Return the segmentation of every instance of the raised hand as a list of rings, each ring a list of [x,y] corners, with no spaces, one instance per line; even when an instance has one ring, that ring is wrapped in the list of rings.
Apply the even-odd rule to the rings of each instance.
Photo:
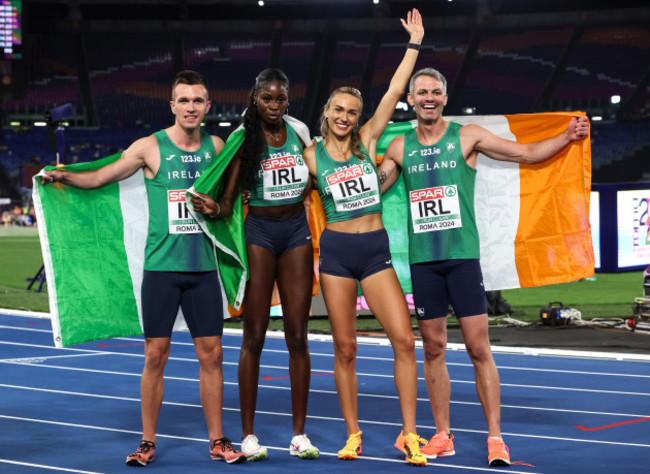
[[[588,136],[590,127],[589,119],[585,115],[580,117],[573,117],[570,122],[567,130],[569,137],[572,141],[580,140]]]
[[[400,19],[405,30],[409,33],[410,37],[410,42],[418,44],[421,44],[424,34],[424,29],[422,21],[422,17],[419,11],[415,7],[412,11],[408,12],[406,22],[404,19]]]

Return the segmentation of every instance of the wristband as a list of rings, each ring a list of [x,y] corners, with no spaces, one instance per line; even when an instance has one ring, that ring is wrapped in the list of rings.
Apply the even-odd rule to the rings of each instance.
[[[217,218],[220,214],[220,206],[218,202],[215,202],[216,210],[215,212],[210,214],[209,217],[213,219]]]
[[[417,43],[408,43],[407,48],[408,49],[413,49],[419,51],[421,45]]]

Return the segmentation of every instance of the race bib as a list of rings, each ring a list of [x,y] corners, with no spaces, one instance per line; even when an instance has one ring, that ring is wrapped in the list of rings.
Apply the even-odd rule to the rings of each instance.
[[[351,211],[380,203],[380,195],[377,178],[371,163],[364,163],[347,168],[327,176],[327,180],[335,205],[337,211]]]
[[[186,190],[167,190],[168,200],[168,208],[169,234],[196,234],[202,232],[198,223],[191,215],[186,206]]]
[[[418,233],[429,232],[462,227],[462,223],[458,195],[458,190],[456,185],[448,185],[411,191],[409,192],[411,214],[413,229],[413,233]]]
[[[305,165],[301,155],[294,156],[290,155],[286,156],[272,157],[261,162],[263,174],[263,195],[265,200],[282,200],[301,196],[308,182],[309,174],[307,166]]]

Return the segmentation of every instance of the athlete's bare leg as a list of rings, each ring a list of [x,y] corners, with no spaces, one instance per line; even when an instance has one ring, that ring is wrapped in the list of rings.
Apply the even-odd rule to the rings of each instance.
[[[197,356],[200,366],[200,393],[202,405],[208,428],[210,442],[223,438],[222,419],[224,383],[222,366],[223,360],[223,356],[222,345],[220,336],[212,336],[208,337],[199,337],[194,339],[194,343]]]
[[[416,424],[417,383],[417,367],[415,355],[415,341],[411,324],[411,319],[404,295],[394,270],[390,268],[376,273],[361,281],[362,290],[371,310],[384,329],[391,343],[394,353],[394,380],[399,395],[404,434],[417,433]]]
[[[276,275],[276,269],[277,261],[276,256],[267,249],[250,243],[247,247],[250,277],[247,283],[243,306],[244,332],[238,367],[238,377],[242,426],[242,439],[249,434],[254,434],[254,421],[258,388],[260,359],[268,327],[272,290]]]
[[[168,359],[170,350],[170,338],[145,338],[145,361],[141,379],[141,409],[143,433],[143,439],[156,443],[156,427],[162,403],[164,390],[164,382],[163,377],[164,369]]]
[[[331,327],[334,345],[335,360],[334,367],[334,377],[341,410],[346,424],[348,435],[359,432],[357,399],[358,387],[355,366],[357,350],[356,331],[356,311],[357,283],[354,279],[335,276],[321,273],[320,278],[321,285]]]
[[[449,413],[450,395],[450,381],[445,359],[447,340],[447,316],[433,319],[418,321],[421,336],[423,340],[424,356],[424,369],[425,379],[437,432],[450,432],[450,417]]]
[[[498,371],[491,352],[488,330],[488,323],[487,314],[458,318],[467,350],[474,367],[477,393],[483,408],[488,426],[488,437],[501,437],[500,424],[500,384]]]

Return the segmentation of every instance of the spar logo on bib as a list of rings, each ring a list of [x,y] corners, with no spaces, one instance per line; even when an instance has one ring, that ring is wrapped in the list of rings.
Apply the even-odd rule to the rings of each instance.
[[[352,166],[336,172],[326,177],[337,211],[351,211],[373,205],[379,203],[380,198],[376,174],[372,165],[367,163]]]
[[[290,155],[272,154],[270,158],[261,162],[264,199],[269,200],[280,200],[301,197],[308,180],[308,170],[303,160],[301,155]]]
[[[462,223],[458,195],[458,190],[456,185],[443,186],[414,190],[409,193],[411,214],[413,229],[413,233],[429,232],[462,227]]]
[[[196,220],[191,215],[186,206],[186,190],[167,190],[168,214],[169,234],[192,234],[201,233],[201,230]]]

